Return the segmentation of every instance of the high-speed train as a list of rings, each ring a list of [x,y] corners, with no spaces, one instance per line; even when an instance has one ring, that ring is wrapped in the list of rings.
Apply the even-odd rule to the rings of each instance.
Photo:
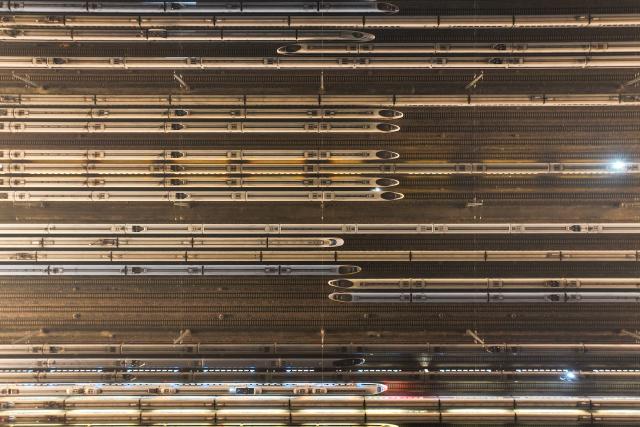
[[[201,175],[297,175],[304,176],[309,174],[354,175],[459,175],[573,175],[634,174],[640,173],[640,163],[619,161],[591,162],[558,162],[550,163],[528,162],[444,163],[416,162],[399,163],[395,162],[322,163],[176,163],[172,161],[160,163],[137,162],[111,163],[96,161],[56,162],[31,162],[20,160],[3,163],[0,158],[0,175],[155,175],[160,174],[164,176]],[[384,186],[393,186],[394,181],[388,181]],[[54,151],[51,157],[55,157]]]
[[[415,15],[392,16],[383,11],[384,16],[368,15],[334,16],[329,15],[311,16],[282,15],[278,16],[245,16],[236,12],[233,17],[223,14],[218,16],[160,15],[134,15],[106,14],[98,16],[77,14],[85,10],[71,11],[46,11],[47,15],[9,14],[14,11],[7,8],[9,1],[3,1],[0,13],[6,13],[0,20],[0,25],[8,27],[22,26],[27,27],[85,27],[122,28],[163,28],[169,26],[176,28],[285,28],[298,29],[302,28],[387,29],[415,28],[420,29],[471,28],[564,28],[631,27],[640,26],[640,14],[600,14],[600,13],[572,15],[431,15],[427,16]],[[377,6],[375,2],[357,2],[362,7],[366,7],[370,10]],[[353,4],[353,2],[320,2],[326,4]],[[265,6],[267,2],[251,2],[257,6]],[[40,7],[53,3],[40,1]]]
[[[357,395],[373,395],[383,393],[387,390],[387,386],[381,384],[359,383],[361,384],[305,383],[267,384],[208,383],[198,384],[133,383],[129,384],[75,384],[71,386],[64,384],[58,385],[54,384],[40,385],[19,383],[0,385],[0,395],[13,395],[18,394],[28,396],[43,394],[52,395],[171,395],[180,394],[203,395]]]
[[[332,57],[328,56],[298,57],[140,57],[50,57],[6,56],[0,57],[0,69],[51,69],[158,70],[191,69],[219,70],[228,69],[268,70],[287,69],[479,69],[541,69],[636,68],[640,67],[640,57],[636,55],[625,55],[605,56],[584,55],[580,56],[492,56],[488,57],[472,56],[402,57]]]
[[[24,191],[0,191],[0,202],[169,202],[173,203],[192,202],[374,202],[400,200],[405,196],[401,193],[386,191],[259,191],[166,191],[162,190],[156,191],[90,191],[56,190],[44,191],[40,190]]]
[[[468,354],[471,358],[483,353],[494,352],[509,356],[574,355],[588,354],[599,357],[615,354],[633,357],[640,349],[640,344],[592,343],[575,343],[571,342],[549,343],[541,342],[537,343],[525,342],[476,343],[423,342],[410,344],[357,342],[353,343],[325,343],[303,344],[261,342],[250,344],[188,343],[177,344],[169,343],[146,344],[129,342],[107,343],[90,343],[47,342],[39,343],[0,344],[0,355],[11,358],[40,356],[45,357],[120,357],[128,359],[137,359],[156,356],[160,354],[170,357],[212,357],[223,358],[260,353],[266,355],[285,355],[289,358],[303,357],[312,357],[321,353],[326,357],[347,358],[367,358],[372,354],[395,352],[409,353],[416,352],[429,355],[438,354],[448,356]]]
[[[140,121],[131,122],[109,121],[37,121],[0,121],[0,133],[127,133],[168,133],[172,134],[183,133],[390,133],[399,131],[400,127],[394,124],[371,122],[248,122],[196,121],[192,122],[172,121]]]
[[[197,236],[238,234],[243,235],[356,235],[379,234],[404,235],[477,234],[598,234],[640,234],[640,223],[525,223],[521,224],[499,223],[402,224],[321,224],[223,224],[179,223],[151,224],[139,223],[85,224],[61,223],[0,223],[0,235],[97,235],[180,235]]]
[[[256,250],[234,251],[217,251],[185,248],[181,250],[134,250],[120,249],[84,251],[17,249],[0,251],[0,262],[11,263],[19,262],[28,263],[77,262],[104,262],[108,263],[149,262],[252,262],[361,262],[520,262],[525,261],[542,262],[640,262],[640,251],[634,249],[630,250],[533,250],[515,251],[481,250],[453,251],[443,250],[425,251],[415,250],[363,251],[325,250],[286,251]]]
[[[428,278],[424,279],[408,278],[388,278],[338,279],[329,281],[329,285],[340,289],[345,289],[349,291],[389,290],[399,291],[428,290],[467,290],[471,289],[480,290],[502,289],[507,290],[540,289],[623,289],[640,290],[640,277],[636,278]]]
[[[33,188],[55,188],[59,189],[72,188],[129,188],[142,189],[201,188],[312,188],[385,188],[399,185],[399,180],[384,178],[352,177],[324,177],[320,178],[300,177],[246,177],[242,178],[182,176],[178,178],[144,177],[134,176],[102,177],[66,177],[42,175],[38,176],[6,178],[0,177],[0,188],[18,189]]]
[[[314,264],[270,265],[258,264],[246,265],[238,264],[217,264],[213,265],[181,264],[119,264],[115,265],[97,264],[31,264],[22,262],[18,264],[0,264],[0,276],[280,276],[323,276],[348,275],[355,274],[361,271],[360,267],[352,265]]]
[[[329,299],[339,302],[350,303],[402,303],[425,304],[459,304],[478,303],[606,303],[610,304],[627,303],[640,303],[640,292],[520,292],[511,292],[490,291],[486,292],[353,292],[337,292],[329,294]]]
[[[192,384],[217,384],[226,382],[226,378],[237,378],[236,382],[265,382],[260,378],[274,378],[274,384],[287,384],[293,379],[300,383],[337,382],[360,384],[359,380],[364,379],[369,383],[388,381],[393,382],[405,380],[426,383],[460,383],[498,381],[518,382],[523,381],[529,382],[542,381],[560,384],[567,381],[566,375],[569,374],[573,380],[634,382],[640,379],[640,369],[589,369],[571,370],[560,367],[543,369],[539,368],[521,368],[493,369],[489,367],[475,368],[472,361],[459,367],[395,369],[372,369],[356,366],[343,369],[339,368],[322,369],[308,368],[269,369],[265,372],[251,368],[225,369],[166,369],[162,368],[90,369],[8,369],[0,371],[0,384],[52,384],[52,386],[67,384],[71,387],[76,383],[89,383],[128,384],[134,386],[147,383],[161,383],[168,385],[177,382]],[[555,366],[567,366],[562,364]]]
[[[179,42],[213,42],[220,43],[244,41],[262,42],[277,41],[299,42],[318,41],[366,42],[375,39],[373,34],[358,31],[336,30],[313,30],[283,29],[279,30],[223,29],[171,29],[171,23],[165,23],[168,28],[129,29],[117,28],[104,29],[86,28],[1,28],[7,24],[6,18],[13,18],[18,22],[23,21],[25,17],[21,16],[12,17],[2,16],[0,20],[0,41],[35,42]],[[48,22],[56,18],[48,16],[39,19]]]
[[[123,396],[79,395],[66,396],[60,395],[12,395],[2,398],[4,410],[0,411],[0,418],[4,423],[23,424],[43,423],[57,425],[123,423],[127,425],[143,425],[169,423],[196,423],[200,425],[225,425],[239,427],[246,423],[267,422],[271,425],[311,425],[319,427],[359,426],[366,427],[396,427],[388,422],[428,425],[456,424],[460,423],[512,425],[522,423],[540,425],[633,425],[640,421],[639,401],[637,397],[613,395],[607,396],[577,395],[529,395],[401,396],[393,395],[339,396],[231,396],[173,395],[155,396],[127,394]]]
[[[92,120],[149,119],[167,120],[208,119],[231,119],[248,120],[273,119],[312,120],[310,119],[351,120],[367,119],[372,120],[388,120],[399,119],[403,117],[403,113],[395,110],[370,108],[366,109],[264,109],[230,108],[112,108],[105,107],[99,108],[61,108],[39,107],[0,108],[0,119],[29,120],[33,119],[42,120],[69,119]]]
[[[283,46],[277,49],[278,53],[286,55],[309,54],[333,54],[337,55],[348,54],[362,55],[367,54],[426,54],[430,55],[443,54],[493,54],[500,53],[509,54],[532,53],[640,53],[640,42],[614,42],[581,42],[513,43],[380,43],[349,44],[345,43],[308,43]]]
[[[0,2],[0,13],[12,12],[21,13],[188,13],[192,14],[209,13],[238,14],[249,13],[316,13],[327,14],[350,13],[364,13],[393,14],[399,11],[398,7],[390,3],[375,1],[289,1],[284,2],[240,1],[235,0],[227,1],[130,1],[126,2],[120,1],[115,2],[105,1],[50,1],[28,0],[20,1],[8,0]]]
[[[321,238],[305,237],[300,238],[294,237],[202,237],[198,238],[188,237],[119,237],[114,237],[3,237],[0,241],[0,248],[133,248],[329,248],[342,246],[344,242],[342,238],[330,237]]]
[[[333,357],[321,358],[311,358],[307,357],[301,358],[249,358],[245,357],[235,358],[134,358],[71,358],[67,357],[47,358],[4,358],[0,359],[0,370],[24,370],[63,369],[67,370],[80,369],[91,369],[118,370],[131,368],[136,369],[212,369],[245,368],[260,370],[280,370],[292,368],[333,369],[351,368],[364,364],[366,359],[360,358],[337,358]]]
[[[278,160],[291,161],[300,160],[304,161],[315,160],[382,160],[397,159],[399,154],[391,151],[383,150],[283,150],[263,150],[257,149],[231,150],[189,149],[157,150],[150,149],[134,150],[72,149],[57,150],[53,149],[0,149],[0,160],[37,162],[48,161],[129,161],[133,160],[146,161],[195,162],[210,161],[225,161]]]
[[[68,106],[101,107],[132,106],[185,108],[191,106],[278,107],[289,106],[340,107],[344,106],[385,107],[467,107],[471,106],[486,107],[525,106],[615,106],[640,105],[640,94],[601,93],[585,94],[547,94],[543,93],[523,94],[468,94],[430,94],[408,95],[362,95],[358,94],[340,95],[122,95],[76,95],[8,94],[0,95],[0,105],[7,106],[37,107]]]
[[[50,397],[39,401],[33,398],[9,397],[9,409],[0,412],[0,418],[4,423],[29,425],[44,423],[54,425],[100,424],[113,423],[132,425],[150,425],[172,423],[185,423],[201,425],[221,425],[237,427],[267,422],[274,426],[297,425],[312,425],[318,427],[343,427],[350,426],[373,427],[396,427],[396,423],[419,425],[491,424],[510,425],[522,423],[538,425],[633,425],[639,422],[638,400],[632,397],[620,396],[499,396],[367,396],[363,397],[349,396],[339,399],[322,396],[290,397],[248,398],[245,406],[227,397],[190,397],[164,396],[160,399],[125,397],[120,398],[92,396],[58,398]]]

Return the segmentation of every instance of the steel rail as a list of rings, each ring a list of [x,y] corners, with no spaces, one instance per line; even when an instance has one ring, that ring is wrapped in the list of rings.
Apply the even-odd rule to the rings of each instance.
[[[109,163],[101,161],[68,161],[48,162],[9,159],[5,164],[0,157],[0,176],[77,175],[124,175],[131,176],[158,175],[179,177],[185,175],[298,175],[303,176],[312,174],[333,175],[348,175],[359,176],[365,174],[443,176],[458,175],[489,176],[510,175],[633,175],[640,174],[640,163],[617,160],[602,162],[514,162],[506,161],[467,163],[445,162],[372,162],[350,163],[255,163],[161,163],[137,162]],[[56,159],[56,152],[51,150],[49,158]],[[18,177],[14,185],[19,185]]]

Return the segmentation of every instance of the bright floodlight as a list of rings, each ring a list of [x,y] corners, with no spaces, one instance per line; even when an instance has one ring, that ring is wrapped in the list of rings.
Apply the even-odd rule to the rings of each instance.
[[[620,172],[625,170],[626,168],[626,164],[624,161],[620,160],[616,160],[611,164],[611,168],[613,171]]]
[[[561,380],[566,381],[572,381],[576,379],[576,373],[572,371],[564,371],[562,377],[561,375]]]

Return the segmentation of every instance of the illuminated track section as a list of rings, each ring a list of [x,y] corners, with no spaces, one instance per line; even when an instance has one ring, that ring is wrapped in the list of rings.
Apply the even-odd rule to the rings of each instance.
[[[192,163],[174,163],[172,159],[165,163],[110,163],[98,161],[82,161],[59,163],[29,162],[24,159],[12,161],[0,164],[0,176],[29,175],[158,175],[232,175],[236,174],[253,175],[305,175],[309,174],[360,175],[364,174],[381,175],[561,175],[611,175],[640,174],[640,163],[633,163],[620,160],[604,162],[566,162],[548,163],[524,162],[449,163],[408,162],[404,163],[391,162],[377,163],[373,162],[351,163]],[[17,185],[21,183],[17,179],[14,183],[6,181],[5,185]],[[56,158],[56,151],[51,151],[49,158]],[[386,186],[393,186],[391,182]]]
[[[444,234],[595,234],[640,234],[640,223],[576,223],[474,223],[372,224],[349,223],[345,224],[266,224],[262,223],[248,224],[167,223],[163,224],[135,223],[87,224],[59,223],[0,223],[0,235],[170,235],[192,235],[197,236],[234,234],[249,235],[320,235],[333,234],[338,235],[375,234],[437,235]]]
[[[329,343],[319,344],[271,343],[237,344],[199,343],[165,344],[161,343],[145,344],[127,342],[119,343],[89,344],[63,343],[49,342],[51,343],[11,344],[0,344],[0,356],[5,357],[32,357],[40,355],[52,355],[52,357],[78,357],[82,355],[103,356],[125,355],[134,358],[158,354],[169,355],[179,357],[199,355],[203,357],[214,355],[230,355],[259,353],[266,354],[275,354],[284,353],[292,355],[304,355],[325,353],[339,355],[343,358],[348,357],[365,357],[368,353],[415,352],[426,354],[441,353],[445,355],[462,354],[478,355],[476,354],[499,353],[508,356],[534,356],[544,354],[561,355],[570,354],[585,354],[599,356],[615,354],[632,355],[640,351],[640,344],[592,343],[537,343],[523,342],[453,343],[441,342],[410,344],[388,343]]]
[[[640,94],[597,93],[593,94],[554,94],[535,93],[531,94],[475,94],[415,95],[361,95],[357,94],[339,95],[154,95],[71,95],[8,94],[0,95],[0,105],[7,106],[37,107],[64,106],[106,107],[129,106],[163,107],[214,106],[264,107],[301,106],[328,106],[337,107],[341,106],[392,107],[508,107],[512,106],[551,107],[559,106],[566,107],[577,106],[626,106],[640,105]]]
[[[124,2],[64,1],[48,1],[27,0],[23,1],[0,1],[0,12],[39,13],[160,13],[164,14],[177,13],[199,14],[204,13],[307,13],[312,14],[365,13],[393,14],[398,12],[398,8],[391,3],[374,1],[348,1],[344,2],[304,1],[277,2],[239,1],[209,1],[205,2],[183,1],[153,1],[149,2],[139,1]]]
[[[487,15],[371,16],[356,15],[348,16],[297,16],[293,15],[275,16],[194,16],[182,15],[176,16],[156,15],[106,15],[93,16],[85,15],[74,15],[85,11],[46,11],[47,15],[12,15],[6,0],[0,7],[0,13],[5,13],[0,22],[1,27],[78,27],[163,28],[169,24],[176,28],[287,28],[298,29],[302,28],[391,29],[507,28],[580,28],[635,27],[640,26],[640,14],[594,14],[572,15]],[[40,2],[42,6],[52,2]],[[255,2],[256,6],[266,2]],[[365,7],[371,8],[372,2]],[[361,5],[366,2],[357,2]],[[24,9],[20,12],[29,12]]]
[[[597,56],[586,55],[582,56],[518,56],[478,57],[474,56],[426,57],[330,57],[326,56],[312,57],[179,57],[46,57],[4,56],[0,57],[0,69],[61,69],[74,70],[89,69],[112,70],[147,70],[186,69],[223,70],[227,69],[258,70],[301,69],[412,69],[540,69],[635,68],[640,67],[640,57],[635,55]]]
[[[272,377],[285,379],[265,385],[281,384],[287,386],[294,385],[285,378],[304,378],[306,383],[317,384],[323,376],[329,379],[322,382],[351,381],[353,385],[364,385],[356,382],[360,378],[370,378],[369,382],[402,380],[408,377],[413,381],[440,383],[450,381],[454,383],[483,382],[508,379],[517,382],[547,381],[551,383],[563,383],[562,377],[569,373],[573,380],[599,381],[608,381],[617,380],[631,382],[640,378],[640,369],[587,369],[573,370],[556,367],[547,369],[539,368],[505,369],[476,369],[466,364],[457,368],[422,369],[418,368],[385,370],[358,366],[324,370],[309,368],[295,372],[293,368],[283,372],[271,370]],[[74,369],[59,368],[61,369],[8,369],[0,372],[0,380],[11,385],[16,384],[50,384],[54,387],[64,384],[73,389],[79,383],[90,383],[99,382],[110,385],[128,384],[134,389],[131,393],[136,393],[136,386],[140,387],[137,392],[148,383],[162,383],[169,389],[175,381],[181,381],[185,384],[209,386],[220,384],[230,373],[222,369],[185,369],[178,372],[174,369],[152,368],[130,368],[122,370],[114,370],[110,368]],[[234,376],[249,382],[256,378],[269,377],[268,373],[249,368],[239,368]],[[248,393],[238,392],[238,394],[284,395],[292,392],[272,390],[267,392],[263,390],[258,393]],[[292,394],[339,394],[320,391],[316,392],[302,392]],[[351,394],[365,394],[353,391]],[[179,391],[172,394],[183,394]]]

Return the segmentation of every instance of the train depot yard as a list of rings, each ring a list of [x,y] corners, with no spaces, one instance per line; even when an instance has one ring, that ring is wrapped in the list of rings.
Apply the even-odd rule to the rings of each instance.
[[[640,425],[640,4],[635,0],[541,0],[159,1],[0,1],[0,426],[318,426],[402,427],[436,425],[559,426]]]

